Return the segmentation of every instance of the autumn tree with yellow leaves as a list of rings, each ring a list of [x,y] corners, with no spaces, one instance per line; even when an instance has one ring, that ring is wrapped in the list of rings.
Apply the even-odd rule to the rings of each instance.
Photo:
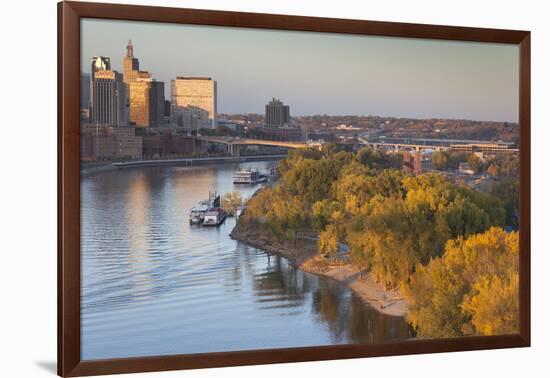
[[[422,337],[447,337],[512,333],[517,329],[517,295],[519,282],[517,270],[518,234],[502,231],[505,226],[517,227],[517,179],[507,176],[487,194],[456,185],[440,174],[406,175],[398,169],[401,162],[398,156],[365,149],[354,153],[330,144],[321,150],[307,149],[291,151],[287,159],[281,161],[278,168],[282,178],[275,187],[263,189],[248,201],[246,209],[237,224],[238,228],[255,230],[280,241],[296,241],[298,231],[315,232],[319,235],[318,247],[321,255],[335,256],[341,243],[347,244],[351,260],[362,272],[367,271],[387,288],[400,289],[410,298],[408,320]],[[504,173],[513,170],[514,160],[503,160]],[[454,156],[450,154],[448,163],[452,164]]]
[[[454,337],[476,335],[510,334],[519,332],[519,277],[518,273],[519,255],[519,236],[517,232],[508,233],[500,228],[494,227],[483,233],[473,235],[465,239],[461,237],[447,242],[443,256],[432,260],[425,266],[419,266],[407,288],[409,303],[407,319],[417,329],[419,337]]]

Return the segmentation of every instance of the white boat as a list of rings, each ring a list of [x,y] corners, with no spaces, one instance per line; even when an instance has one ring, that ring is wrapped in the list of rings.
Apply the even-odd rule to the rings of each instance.
[[[256,169],[250,169],[248,170],[241,170],[234,172],[233,176],[233,180],[234,184],[253,184],[266,182],[268,178],[263,175]]]
[[[205,200],[199,202],[191,208],[189,215],[189,220],[190,224],[197,224],[199,225],[204,223],[206,213],[211,209],[220,207],[220,196],[215,194],[217,192],[209,192],[209,199]]]
[[[189,215],[189,220],[190,224],[202,224],[204,220],[205,214],[211,206],[210,205],[209,200],[205,200],[198,203],[194,206],[191,209]]]
[[[226,213],[222,208],[216,207],[217,208],[212,208],[207,211],[204,216],[204,220],[202,224],[204,226],[217,226],[224,222],[226,218]]]

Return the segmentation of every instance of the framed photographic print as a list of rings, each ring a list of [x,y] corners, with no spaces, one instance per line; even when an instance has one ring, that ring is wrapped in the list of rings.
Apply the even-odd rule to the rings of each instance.
[[[58,374],[76,376],[530,346],[530,32],[521,31],[76,2],[61,2],[58,6],[59,201],[58,208]]]

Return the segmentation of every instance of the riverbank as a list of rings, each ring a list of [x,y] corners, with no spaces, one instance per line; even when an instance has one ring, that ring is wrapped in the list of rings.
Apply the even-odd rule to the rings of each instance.
[[[376,282],[375,278],[369,273],[361,273],[359,269],[349,263],[330,263],[318,254],[317,242],[313,240],[299,239],[295,242],[276,242],[258,233],[247,231],[238,231],[236,227],[230,234],[231,238],[243,242],[272,254],[277,254],[289,259],[294,266],[303,271],[327,277],[347,285],[367,304],[379,312],[391,316],[404,317],[407,312],[407,302],[397,290],[386,290],[383,285]]]
[[[138,160],[121,162],[108,162],[101,164],[95,164],[88,166],[81,167],[80,172],[83,175],[120,169],[139,167],[183,166],[192,166],[213,165],[227,163],[239,163],[248,162],[269,161],[280,160],[286,157],[286,155],[260,155],[256,156],[222,157],[207,157],[187,158],[165,159]]]

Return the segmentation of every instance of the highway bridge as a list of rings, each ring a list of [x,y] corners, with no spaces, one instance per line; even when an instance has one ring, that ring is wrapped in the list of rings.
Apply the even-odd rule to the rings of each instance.
[[[429,151],[427,150],[436,151],[445,151],[449,150],[455,152],[462,152],[466,153],[481,152],[491,154],[505,154],[509,153],[514,154],[518,153],[520,149],[510,148],[506,145],[491,142],[485,143],[453,144],[446,145],[414,144],[402,143],[366,142],[365,144],[374,149],[378,149],[400,151]]]
[[[296,149],[297,148],[306,148],[310,145],[304,142],[290,141],[278,141],[231,137],[227,137],[201,136],[196,137],[196,141],[206,143],[222,144],[227,146],[228,152],[231,156],[240,156],[240,147],[248,145],[264,146],[283,147]]]
[[[375,149],[379,149],[399,151],[405,150],[424,151],[428,150],[437,151],[443,151],[448,150],[456,152],[462,152],[471,153],[475,152],[492,153],[510,153],[514,154],[519,152],[514,142],[492,141],[457,139],[431,138],[413,138],[391,137],[380,137],[375,140],[370,141],[360,138],[361,142]]]
[[[444,139],[414,139],[403,141],[380,141],[372,142],[362,138],[358,138],[358,142],[373,149],[380,149],[388,151],[444,151],[448,150],[456,152],[463,152],[467,153],[480,152],[492,154],[516,154],[520,151],[516,148],[511,148],[513,144],[502,142]],[[277,141],[234,137],[212,136],[199,136],[195,139],[200,143],[207,143],[222,144],[227,146],[227,150],[230,155],[236,157],[240,156],[240,148],[247,145],[285,147],[294,149],[312,147],[319,147],[319,144],[314,144],[295,141]]]

